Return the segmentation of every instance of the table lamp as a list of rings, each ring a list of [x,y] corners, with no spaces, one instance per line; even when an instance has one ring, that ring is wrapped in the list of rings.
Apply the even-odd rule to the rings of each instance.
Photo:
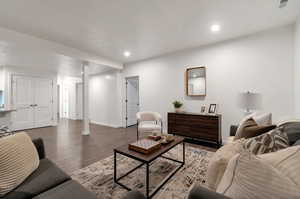
[[[244,109],[245,111],[245,115],[248,115],[252,113],[253,111],[261,108],[262,98],[261,94],[248,91],[246,92],[240,93],[239,98],[239,102],[240,108]]]

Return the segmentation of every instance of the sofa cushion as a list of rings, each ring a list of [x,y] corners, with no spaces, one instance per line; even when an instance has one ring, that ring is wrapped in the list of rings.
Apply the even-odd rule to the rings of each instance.
[[[271,165],[269,163],[245,150],[242,154],[238,154],[229,161],[227,168],[221,181],[217,189],[217,192],[225,195],[231,198],[238,199],[253,198],[257,199],[276,198],[284,198],[295,199],[300,198],[300,193],[299,186],[294,183],[294,182]]]
[[[222,144],[225,145],[229,144],[233,142],[234,142],[234,138],[236,137],[233,136],[229,136],[227,137],[222,140]]]
[[[199,185],[194,184],[188,194],[188,195],[187,199],[231,199],[227,197],[214,191],[212,191],[203,187]]]
[[[87,190],[81,185],[73,180],[70,180],[60,185],[41,194],[33,198],[36,199],[97,199],[95,195]]]
[[[300,145],[300,138],[299,140],[295,142],[292,146],[296,146]]]
[[[209,189],[214,191],[216,190],[218,185],[221,180],[226,169],[228,163],[231,158],[237,154],[244,150],[243,145],[244,138],[239,140],[235,141],[224,146],[219,149],[213,156],[210,160],[209,163],[206,178],[206,184]]]
[[[40,162],[38,169],[29,176],[22,184],[12,191],[5,196],[5,199],[26,199],[31,198],[56,186],[68,180],[70,180],[70,177],[48,159],[41,159]]]
[[[25,132],[21,132],[16,134],[1,138],[0,141],[0,197],[5,195],[14,189],[18,186],[33,172],[38,168],[39,164],[39,158],[38,153],[36,149],[29,136]]]
[[[300,146],[295,146],[293,147],[289,147],[285,149],[276,152],[264,154],[260,155],[259,157],[269,163],[278,170],[285,176],[292,180],[293,182],[299,186],[300,186]]]
[[[288,139],[289,137],[290,144],[293,144],[300,139],[300,122],[298,121],[299,122],[293,121],[287,121],[289,122],[282,123],[278,126],[281,127],[282,127],[284,132],[287,133]]]
[[[270,152],[273,152],[289,147],[289,141],[287,136],[285,132],[282,131],[282,128],[277,128],[275,129],[262,135],[248,139],[245,140],[244,144],[245,148],[249,150],[254,154],[262,154]]]

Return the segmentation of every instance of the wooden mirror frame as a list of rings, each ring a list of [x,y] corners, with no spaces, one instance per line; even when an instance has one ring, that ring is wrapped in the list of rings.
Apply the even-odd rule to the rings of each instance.
[[[185,74],[186,78],[185,78],[186,80],[185,82],[186,86],[185,84],[186,94],[187,96],[196,97],[202,97],[206,96],[207,91],[206,86],[206,68],[205,66],[201,66],[199,67],[195,67],[187,68],[186,71],[186,76]],[[188,92],[188,80],[189,80],[188,76],[188,72],[191,70],[193,70],[194,69],[204,69],[205,77],[205,94],[203,95],[190,95]]]

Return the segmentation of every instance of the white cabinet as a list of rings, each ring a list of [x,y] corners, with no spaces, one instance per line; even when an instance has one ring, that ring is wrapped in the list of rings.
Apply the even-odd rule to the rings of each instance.
[[[24,76],[12,75],[12,107],[16,110],[12,114],[12,130],[20,130],[48,126],[52,125],[53,121],[53,81],[50,79]]]

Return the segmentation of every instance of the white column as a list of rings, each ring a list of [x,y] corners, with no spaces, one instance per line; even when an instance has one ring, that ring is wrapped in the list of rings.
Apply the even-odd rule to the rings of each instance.
[[[82,61],[82,73],[83,91],[83,126],[82,135],[90,135],[90,128],[89,121],[90,123],[89,116],[89,63],[84,61],[83,63]]]

